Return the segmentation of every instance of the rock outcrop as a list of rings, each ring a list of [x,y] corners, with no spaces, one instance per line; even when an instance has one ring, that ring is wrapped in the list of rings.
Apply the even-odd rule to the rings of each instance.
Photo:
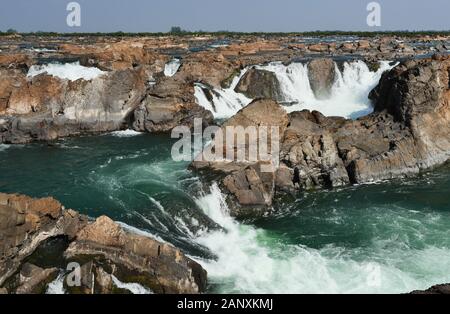
[[[308,64],[308,75],[311,87],[317,99],[322,99],[329,98],[331,92],[331,88],[335,80],[336,76],[335,63],[332,59],[328,58],[320,58],[311,60]]]
[[[282,101],[282,95],[279,81],[274,73],[266,70],[251,68],[243,75],[235,89],[236,92],[241,93],[251,99],[260,99],[258,98],[271,99],[277,101]]]
[[[93,223],[80,230],[75,241],[71,243],[65,253],[65,257],[70,261],[86,260],[87,258],[92,260],[97,273],[96,278],[99,278],[100,267],[109,267],[115,276],[126,282],[137,278],[155,293],[198,293],[206,290],[206,271],[198,264],[187,257],[177,249],[170,245],[145,237],[125,232],[119,225],[106,216],[101,216]]]
[[[72,210],[67,210],[57,201],[52,198],[35,199],[21,195],[0,194],[0,287],[6,288],[9,293],[45,293],[47,286],[62,271],[65,275],[64,280],[67,293],[124,293],[113,282],[113,276],[126,283],[138,283],[154,293],[200,293],[206,289],[207,273],[199,264],[187,257],[179,250],[169,244],[128,232],[104,215],[92,223],[85,217]],[[61,265],[47,265],[49,261],[40,261],[47,266],[36,265],[26,261],[29,257],[48,240],[62,237],[68,244],[66,251],[56,252],[65,263],[76,262],[80,265],[80,285],[75,286],[67,284],[66,279],[73,274],[64,273],[66,269],[60,269]]]
[[[80,227],[85,223],[85,219],[75,212],[71,210],[63,210],[62,205],[57,201],[52,198],[35,199],[21,195],[12,195],[0,193],[0,286],[4,283],[6,279],[16,272],[25,258],[35,251],[38,246],[46,240],[53,237],[62,236],[67,236],[72,239]]]
[[[436,285],[426,290],[422,291],[418,290],[411,292],[411,294],[424,294],[443,295],[450,295],[450,284],[442,284],[440,285]]]
[[[300,174],[302,188],[333,187],[351,184],[358,184],[415,174],[422,170],[442,164],[450,158],[450,87],[449,80],[450,58],[429,59],[405,62],[384,75],[379,84],[370,95],[375,107],[375,113],[355,120],[348,120],[336,117],[325,117],[318,112],[303,111],[290,113],[286,120],[286,114],[280,106],[272,102],[268,113],[267,101],[258,101],[243,110],[224,124],[249,126],[270,125],[279,125],[279,121],[287,121],[280,137],[280,163],[273,173],[261,173],[259,169],[261,161],[243,163],[236,160],[217,161],[206,163],[194,162],[193,167],[199,169],[207,168],[222,173],[219,177],[223,190],[229,195],[228,199],[232,205],[234,215],[240,217],[246,216],[250,209],[252,214],[261,215],[270,210],[273,197],[293,190],[293,168],[298,167]],[[255,143],[246,143],[246,150]]]
[[[12,87],[8,101],[8,105],[4,116],[0,116],[0,142],[11,143],[24,143],[36,140],[52,140],[57,138],[86,133],[106,132],[120,129],[125,127],[127,118],[140,103],[146,94],[146,76],[145,71],[142,67],[137,69],[115,71],[89,81],[81,79],[76,81],[65,80],[42,74],[30,79],[20,78],[17,83],[10,83]]]
[[[195,103],[194,90],[194,84],[185,82],[176,75],[173,77],[167,77],[161,78],[157,84],[150,88],[146,96],[141,102],[134,112],[132,126],[136,131],[159,132],[170,131],[175,127],[181,125],[192,127],[195,118],[201,118],[206,127],[213,122],[213,114]]]

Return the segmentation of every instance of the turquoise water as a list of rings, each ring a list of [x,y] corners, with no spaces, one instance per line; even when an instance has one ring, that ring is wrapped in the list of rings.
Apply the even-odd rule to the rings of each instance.
[[[92,217],[105,214],[135,230],[174,244],[199,261],[209,272],[210,292],[308,293],[325,293],[404,292],[450,281],[450,167],[446,166],[412,178],[336,190],[302,193],[294,203],[278,203],[275,217],[239,222],[229,217],[224,199],[217,185],[203,186],[197,177],[187,169],[187,162],[173,162],[170,155],[172,141],[167,135],[137,135],[121,132],[113,134],[93,137],[72,138],[60,141],[51,146],[40,144],[17,146],[0,145],[0,191],[22,193],[37,197],[52,195],[66,205]]]

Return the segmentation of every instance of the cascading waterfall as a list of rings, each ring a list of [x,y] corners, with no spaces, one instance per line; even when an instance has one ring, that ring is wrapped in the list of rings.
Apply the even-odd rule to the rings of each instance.
[[[223,89],[210,89],[206,86],[200,83],[195,83],[195,96],[199,105],[212,112],[216,119],[223,119],[231,117],[253,100],[240,93],[235,92],[235,89],[240,80],[248,69],[244,69],[241,73],[232,80],[229,88]],[[206,95],[204,90],[208,90],[211,94],[212,100],[210,101]]]
[[[331,90],[331,94],[329,98],[325,99],[317,99],[311,87],[308,75],[308,68],[307,64],[297,63],[293,63],[287,66],[280,63],[270,64],[261,68],[275,73],[280,83],[284,100],[289,103],[294,103],[294,105],[285,107],[288,112],[296,111],[306,109],[319,111],[327,116],[342,116],[348,118],[355,118],[369,114],[372,110],[368,95],[373,88],[377,85],[382,74],[393,67],[386,61],[381,61],[379,69],[375,72],[371,72],[366,64],[362,60],[344,63],[342,73],[336,63],[335,66],[336,78]]]
[[[174,76],[178,71],[181,65],[181,63],[180,59],[174,58],[165,65],[165,67],[164,72],[165,76],[170,77]]]
[[[301,63],[293,63],[286,65],[279,62],[257,67],[257,68],[275,73],[280,84],[286,111],[291,112],[306,109],[319,111],[327,116],[340,116],[348,118],[355,118],[369,114],[373,110],[367,94],[377,85],[382,74],[394,67],[387,61],[381,61],[379,69],[373,73],[363,61],[344,62],[342,71],[335,64],[337,76],[331,90],[331,96],[326,99],[317,99],[311,87],[308,74],[308,65]],[[252,101],[234,90],[246,70],[244,70],[240,76],[236,77],[230,87],[226,89],[215,89],[211,91],[213,96],[211,102],[206,95],[202,86],[196,86],[195,95],[199,104],[212,112],[216,118],[229,118]]]

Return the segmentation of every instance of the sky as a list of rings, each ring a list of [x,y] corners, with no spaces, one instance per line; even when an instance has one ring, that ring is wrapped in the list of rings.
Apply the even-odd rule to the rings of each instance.
[[[81,6],[81,27],[69,27],[66,22],[69,13],[66,9],[67,4],[75,0],[1,0],[0,7],[0,30],[4,31],[10,28],[23,32],[38,31],[73,32],[166,32],[173,26],[179,26],[187,30],[217,31],[222,30],[250,32],[295,32],[321,30],[363,31],[400,30],[450,30],[450,0],[377,0],[381,7],[381,26],[369,27],[367,23],[367,5],[373,0],[76,0]]]

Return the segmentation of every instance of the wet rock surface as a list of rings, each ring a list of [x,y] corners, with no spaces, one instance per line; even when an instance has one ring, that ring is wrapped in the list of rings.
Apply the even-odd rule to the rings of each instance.
[[[62,272],[64,273],[66,292],[73,293],[125,293],[113,283],[113,276],[122,282],[138,283],[153,293],[198,293],[206,290],[207,273],[199,264],[184,255],[181,251],[170,245],[128,232],[105,215],[92,222],[85,217],[72,210],[67,210],[57,201],[52,198],[35,199],[22,195],[0,194],[0,286],[3,292],[22,294],[45,293],[49,284]],[[70,285],[66,279],[75,275],[66,271],[59,262],[54,265],[39,266],[26,261],[37,249],[48,250],[49,246],[40,247],[47,241],[59,237],[64,237],[68,242],[68,246],[58,259],[65,263],[76,262],[80,265],[81,285]],[[36,263],[40,259],[31,259]],[[46,259],[45,264],[52,264]]]

